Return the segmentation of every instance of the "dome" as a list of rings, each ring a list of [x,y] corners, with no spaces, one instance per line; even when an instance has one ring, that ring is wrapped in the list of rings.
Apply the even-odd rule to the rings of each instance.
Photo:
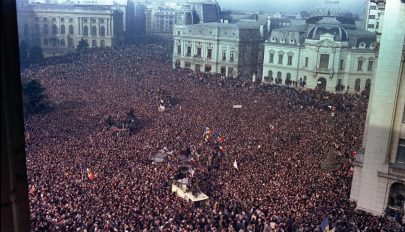
[[[337,41],[348,41],[349,37],[347,31],[343,28],[342,23],[343,22],[339,21],[334,17],[317,17],[316,24],[309,28],[306,38],[309,39],[318,40],[320,39],[320,35],[328,33],[334,36],[334,40]]]

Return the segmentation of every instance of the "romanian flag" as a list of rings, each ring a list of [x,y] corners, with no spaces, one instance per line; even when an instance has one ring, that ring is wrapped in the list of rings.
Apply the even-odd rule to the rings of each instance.
[[[92,181],[94,180],[95,176],[94,172],[92,171],[88,168],[87,167],[87,172],[89,180]]]

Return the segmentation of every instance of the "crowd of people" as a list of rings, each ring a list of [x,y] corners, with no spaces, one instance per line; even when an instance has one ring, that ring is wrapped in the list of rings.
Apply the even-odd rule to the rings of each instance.
[[[355,209],[355,203],[349,201],[352,176],[349,171],[352,153],[360,147],[366,117],[367,99],[363,96],[347,94],[333,94],[320,91],[269,84],[250,83],[242,78],[222,79],[212,75],[200,75],[184,69],[172,70],[169,44],[163,41],[117,49],[96,49],[82,54],[50,59],[47,63],[28,68],[22,72],[22,76],[39,80],[44,87],[51,103],[51,111],[26,118],[26,147],[32,231],[319,231],[321,222],[327,217],[330,227],[340,231],[404,231],[399,223],[384,217],[376,217]],[[207,127],[216,128],[224,138],[224,155],[204,177],[202,185],[210,199],[197,207],[172,193],[169,188],[176,168],[171,165],[155,165],[150,160],[163,147],[178,154],[186,147],[201,144],[203,130]],[[141,124],[135,133],[121,135],[106,125],[105,119],[110,117],[114,121],[125,120],[129,111]],[[335,171],[324,171],[319,167],[332,147],[340,152],[341,167]],[[176,100],[174,105],[159,112],[155,94],[163,92]],[[83,164],[94,172],[92,180],[83,177]],[[238,169],[233,164],[236,160]]]

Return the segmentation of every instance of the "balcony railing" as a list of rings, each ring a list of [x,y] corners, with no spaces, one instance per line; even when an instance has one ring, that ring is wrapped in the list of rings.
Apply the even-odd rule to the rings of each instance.
[[[396,175],[398,175],[405,176],[405,164],[403,163],[391,163],[393,164],[389,164],[389,174]]]
[[[334,71],[332,69],[328,68],[318,68],[315,70],[319,73],[331,73]]]

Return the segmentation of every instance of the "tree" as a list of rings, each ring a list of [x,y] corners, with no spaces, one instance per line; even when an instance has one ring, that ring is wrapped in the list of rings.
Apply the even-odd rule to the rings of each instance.
[[[77,46],[77,51],[80,53],[86,51],[89,46],[88,41],[82,38],[79,42]]]
[[[24,115],[28,115],[47,111],[50,107],[49,106],[49,102],[46,94],[45,93],[45,89],[41,84],[39,81],[26,78],[22,78],[23,101]]]
[[[29,55],[29,62],[33,64],[38,63],[42,61],[44,57],[43,56],[43,52],[41,47],[37,46],[33,46],[30,50]]]

